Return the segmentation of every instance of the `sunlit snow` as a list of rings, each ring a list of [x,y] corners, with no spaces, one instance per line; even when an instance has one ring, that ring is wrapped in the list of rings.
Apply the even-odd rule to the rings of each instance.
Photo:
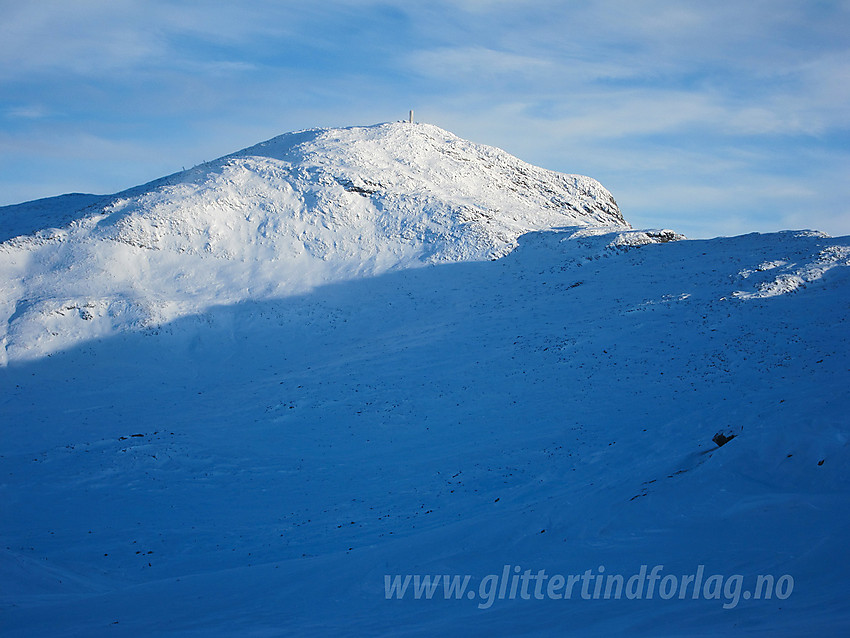
[[[637,636],[838,635],[850,620],[845,573],[850,514],[849,240],[801,230],[695,241],[668,230],[631,230],[607,190],[590,178],[552,173],[428,125],[396,124],[289,134],[157,182],[111,196],[71,196],[0,209],[0,306],[3,334],[0,448],[0,627],[4,636],[615,635]],[[505,598],[482,610],[479,599],[386,599],[385,575],[469,575],[473,595],[484,578],[511,566],[552,574],[635,573],[660,564],[666,574],[741,574],[749,587],[757,575],[793,576],[793,593],[785,599],[694,599],[568,600]]]

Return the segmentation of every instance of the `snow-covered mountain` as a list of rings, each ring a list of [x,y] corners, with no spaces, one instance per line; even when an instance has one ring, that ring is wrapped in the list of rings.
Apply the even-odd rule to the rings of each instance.
[[[68,196],[0,209],[0,271],[5,275],[0,300],[3,352],[11,359],[42,355],[81,340],[123,329],[155,325],[220,304],[280,297],[306,291],[315,285],[425,264],[499,258],[513,249],[522,233],[561,226],[607,225],[628,228],[609,192],[591,178],[556,173],[529,165],[497,149],[468,142],[429,124],[390,123],[371,127],[309,131],[284,135],[190,170],[109,197]]]
[[[6,363],[0,370],[0,628],[4,636],[333,636],[506,635],[658,636],[841,635],[850,624],[845,573],[850,557],[850,239],[801,230],[695,241],[668,230],[631,230],[607,190],[589,178],[556,174],[426,125],[397,124],[290,134],[113,197],[73,195],[0,209],[0,289]],[[421,589],[422,576],[458,577],[465,590]],[[405,596],[391,585],[411,577]]]

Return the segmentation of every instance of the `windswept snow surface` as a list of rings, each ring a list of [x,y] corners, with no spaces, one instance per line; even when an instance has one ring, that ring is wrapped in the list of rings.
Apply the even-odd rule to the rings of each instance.
[[[392,123],[368,127],[308,131],[285,135],[176,175],[110,197],[68,196],[0,209],[0,236],[9,237],[22,230],[31,232],[0,244],[0,270],[4,280],[0,295],[0,362],[44,355],[81,341],[127,329],[143,328],[206,310],[212,305],[275,298],[306,292],[317,284],[356,278],[418,265],[496,258],[510,252],[523,232],[573,225],[613,225],[628,229],[611,194],[593,179],[536,168],[497,149],[468,142],[432,125]],[[44,224],[36,233],[31,226],[39,220]]]
[[[13,240],[2,249],[19,260],[4,278],[4,295],[14,301],[8,364],[0,370],[3,421],[0,436],[0,628],[4,636],[519,636],[775,636],[842,635],[850,624],[846,579],[850,525],[850,396],[848,239],[800,231],[690,242],[668,231],[630,231],[612,207],[569,222],[538,183],[586,183],[527,167],[499,152],[460,141],[435,128],[393,126],[287,135],[208,166],[120,196],[68,227]],[[713,595],[662,598],[660,580],[652,597],[584,600],[579,582],[569,600],[506,595],[487,606],[480,589],[505,568],[555,575],[639,574],[642,564],[665,575],[722,575],[728,584]],[[502,193],[501,213],[486,224],[481,194],[495,184],[475,171],[455,180],[466,163],[446,151],[447,170],[429,148],[488,158],[494,175],[512,175],[522,166],[534,195]],[[461,598],[386,598],[385,575],[469,575]],[[790,596],[749,599],[758,575],[794,578]],[[318,215],[297,228],[261,211],[271,191],[294,220],[298,211]],[[65,297],[64,315],[24,322]],[[101,337],[73,330],[109,316]],[[588,201],[608,202],[602,189],[587,180]],[[157,293],[166,322],[145,315]],[[367,207],[332,208],[326,194]],[[312,253],[297,231],[326,242]],[[238,200],[270,225],[254,227]],[[375,258],[359,270],[356,244]],[[42,325],[61,347],[39,345]],[[711,440],[718,432],[734,438],[720,448]],[[382,155],[382,135],[398,146]]]

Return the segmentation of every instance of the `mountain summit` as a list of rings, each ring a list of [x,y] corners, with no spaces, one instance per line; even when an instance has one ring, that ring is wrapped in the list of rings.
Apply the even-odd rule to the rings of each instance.
[[[430,124],[389,123],[366,127],[311,130],[283,135],[211,162],[111,196],[64,196],[0,209],[0,268],[9,275],[0,302],[5,350],[12,357],[46,353],[65,343],[127,327],[153,325],[218,304],[291,295],[324,283],[430,263],[494,259],[510,252],[524,232],[568,226],[603,226],[629,230],[611,194],[592,178],[559,173],[532,166],[496,148],[472,143]]]
[[[289,134],[147,185],[108,197],[73,195],[0,210],[7,240],[0,244],[0,293],[2,426],[0,430],[0,603],[4,636],[208,636],[281,635],[459,636],[495,633],[548,637],[570,629],[580,635],[844,635],[850,622],[846,591],[850,513],[850,240],[807,230],[682,242],[673,231],[633,231],[606,190],[589,178],[552,173],[427,125],[398,124]]]

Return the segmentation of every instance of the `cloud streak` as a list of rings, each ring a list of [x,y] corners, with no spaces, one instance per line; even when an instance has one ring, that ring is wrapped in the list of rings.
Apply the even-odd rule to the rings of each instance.
[[[850,124],[850,2],[754,1],[750,3],[678,1],[444,0],[418,4],[396,0],[333,0],[313,5],[254,0],[236,4],[152,0],[44,2],[3,3],[0,32],[0,137],[25,156],[30,176],[8,156],[0,159],[0,203],[53,194],[43,171],[60,172],[61,157],[73,166],[75,139],[101,140],[102,166],[90,157],[76,190],[111,191],[142,181],[167,165],[173,170],[299,127],[368,123],[401,117],[411,106],[424,118],[468,138],[498,146],[550,169],[591,173],[614,191],[627,215],[643,220],[658,215],[685,231],[727,235],[732,229],[765,230],[802,217],[794,212],[805,206],[820,211],[818,220],[829,233],[849,233],[846,180],[828,181],[850,170]],[[25,196],[25,183],[43,183],[43,189]],[[139,161],[128,161],[120,146],[134,150]],[[125,162],[129,169],[116,176],[114,162]]]

